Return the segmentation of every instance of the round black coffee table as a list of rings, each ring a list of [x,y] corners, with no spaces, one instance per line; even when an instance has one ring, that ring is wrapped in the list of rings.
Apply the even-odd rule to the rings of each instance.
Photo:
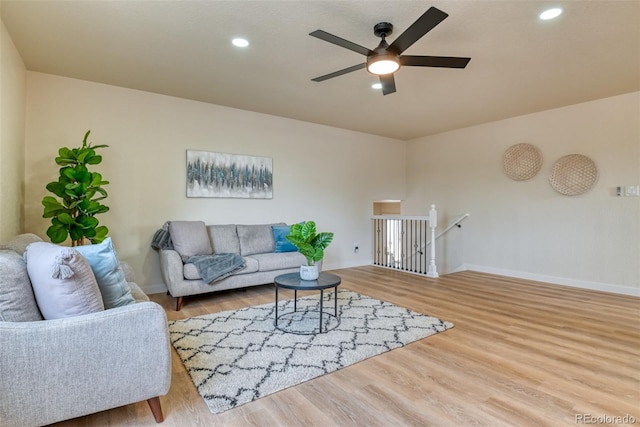
[[[319,322],[318,333],[323,333],[336,328],[340,323],[337,305],[337,289],[341,282],[341,278],[335,274],[327,273],[320,273],[317,280],[301,280],[299,272],[280,275],[274,278],[275,292],[275,315],[274,326],[278,329],[283,331],[297,334],[308,335],[315,334],[316,330],[309,332],[302,332],[291,329],[278,326],[278,320],[296,313],[298,300],[297,291],[320,290],[320,295],[319,310],[309,310],[306,312],[317,312],[319,316]],[[293,312],[278,314],[278,292],[279,288],[289,289],[294,290],[294,307]],[[323,312],[324,289],[333,288],[334,302],[334,313]],[[323,315],[329,316],[336,319],[337,323],[330,328],[323,329]]]

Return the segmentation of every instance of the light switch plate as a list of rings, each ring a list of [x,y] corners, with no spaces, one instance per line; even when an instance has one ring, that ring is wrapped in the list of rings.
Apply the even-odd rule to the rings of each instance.
[[[636,197],[640,196],[640,186],[634,185],[629,185],[625,186],[625,196],[628,197]]]

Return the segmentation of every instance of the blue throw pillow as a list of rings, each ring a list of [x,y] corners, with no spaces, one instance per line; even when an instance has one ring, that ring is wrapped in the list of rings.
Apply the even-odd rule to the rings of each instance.
[[[117,307],[133,303],[135,303],[131,290],[125,278],[124,272],[121,268],[110,237],[109,237],[101,243],[74,247],[88,262],[96,278],[103,300],[105,309]]]
[[[275,243],[275,253],[288,252],[292,252],[297,251],[297,247],[286,239],[286,236],[290,234],[290,225],[284,226],[272,226],[273,235]]]

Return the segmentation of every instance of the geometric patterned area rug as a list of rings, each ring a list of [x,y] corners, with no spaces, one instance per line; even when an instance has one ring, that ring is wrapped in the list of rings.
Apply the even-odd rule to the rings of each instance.
[[[330,324],[337,321],[332,316],[322,316],[328,319],[325,325],[334,329],[322,334],[302,335],[284,332],[274,327],[275,308],[273,303],[168,322],[171,342],[184,364],[193,382],[212,413],[219,413],[350,365],[453,327],[451,323],[406,309],[347,290],[338,290],[339,326]],[[303,330],[306,324],[318,325],[319,294],[298,299],[296,318],[290,319],[292,325],[298,322]],[[279,301],[279,314],[293,312],[293,300]],[[324,311],[333,313],[333,292],[325,292]]]

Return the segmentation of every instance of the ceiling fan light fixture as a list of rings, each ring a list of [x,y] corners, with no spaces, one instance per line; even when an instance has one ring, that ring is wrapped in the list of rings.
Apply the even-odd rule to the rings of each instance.
[[[367,60],[367,70],[371,73],[377,75],[384,75],[393,73],[399,69],[400,65],[398,60],[395,55],[380,55]]]

